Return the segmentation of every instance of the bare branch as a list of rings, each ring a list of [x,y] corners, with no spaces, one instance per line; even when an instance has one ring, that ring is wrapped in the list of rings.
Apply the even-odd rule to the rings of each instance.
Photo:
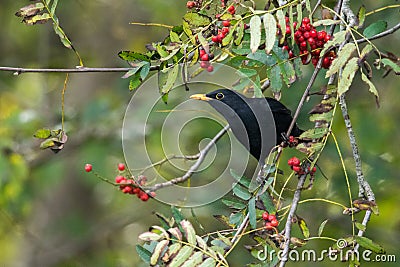
[[[183,176],[179,177],[163,183],[155,184],[154,186],[146,188],[146,191],[150,192],[154,192],[159,189],[174,185],[175,184],[181,183],[189,179],[195,171],[199,168],[201,164],[204,160],[207,154],[212,147],[227,131],[230,127],[229,125],[226,125],[207,145],[206,147],[202,149],[199,153],[200,155],[195,163],[189,169]]]
[[[393,33],[400,29],[400,23],[397,24],[391,28],[385,31],[375,35],[369,38],[365,38],[359,39],[357,41],[358,44],[373,40],[380,38],[381,38],[388,35]]]
[[[18,75],[24,73],[77,73],[110,72],[126,72],[133,69],[133,68],[112,67],[96,68],[85,67],[69,68],[30,68],[8,67],[0,67],[0,71],[4,71],[13,72],[14,75]],[[160,66],[152,66],[151,65],[150,70],[158,70]]]

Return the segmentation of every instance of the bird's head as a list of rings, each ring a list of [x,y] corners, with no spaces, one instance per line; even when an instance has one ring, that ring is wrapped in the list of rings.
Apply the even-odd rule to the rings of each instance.
[[[242,102],[243,102],[243,96],[240,96],[239,94],[232,90],[226,89],[219,89],[212,92],[205,94],[196,94],[189,97],[193,99],[205,101],[219,101],[224,103],[228,105],[229,106],[234,107],[235,103]]]

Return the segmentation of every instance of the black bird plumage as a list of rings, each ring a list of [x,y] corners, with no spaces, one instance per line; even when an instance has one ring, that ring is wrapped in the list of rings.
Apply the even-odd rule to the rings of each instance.
[[[248,98],[232,90],[226,89],[219,89],[204,95],[200,94],[192,95],[191,99],[205,100],[225,118],[229,124],[234,135],[259,162],[263,162],[273,146],[280,144],[283,140],[282,134],[286,134],[292,120],[291,111],[280,102],[272,98],[267,97],[263,98]],[[296,124],[289,135],[298,136],[303,132]]]

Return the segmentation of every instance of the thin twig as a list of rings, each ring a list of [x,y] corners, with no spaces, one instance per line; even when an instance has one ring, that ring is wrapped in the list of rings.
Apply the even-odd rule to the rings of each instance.
[[[397,24],[391,28],[387,30],[373,36],[369,38],[363,38],[359,39],[356,41],[358,44],[373,40],[384,37],[385,36],[393,33],[400,29],[400,23]]]
[[[14,75],[18,75],[24,73],[79,73],[102,72],[126,72],[133,69],[134,68],[124,67],[126,68],[120,67],[106,67],[100,68],[102,67],[96,68],[85,67],[67,68],[29,68],[9,67],[0,67],[0,71],[3,71],[14,72]],[[158,70],[160,66],[152,66],[151,65],[150,70]]]
[[[154,186],[148,187],[147,186],[146,191],[153,192],[162,188],[168,187],[176,184],[181,183],[189,179],[192,175],[200,166],[204,160],[208,152],[212,147],[227,131],[230,127],[231,126],[227,125],[218,133],[214,137],[207,145],[207,146],[200,151],[200,155],[195,163],[189,169],[183,176],[176,178],[173,179],[163,183],[155,184]]]

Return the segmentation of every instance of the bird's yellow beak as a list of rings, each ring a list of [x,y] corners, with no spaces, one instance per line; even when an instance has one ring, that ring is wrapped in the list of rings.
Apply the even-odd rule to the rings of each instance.
[[[204,101],[208,101],[212,100],[212,98],[208,97],[204,94],[193,94],[195,95],[191,95],[190,98],[191,99],[201,100]]]

